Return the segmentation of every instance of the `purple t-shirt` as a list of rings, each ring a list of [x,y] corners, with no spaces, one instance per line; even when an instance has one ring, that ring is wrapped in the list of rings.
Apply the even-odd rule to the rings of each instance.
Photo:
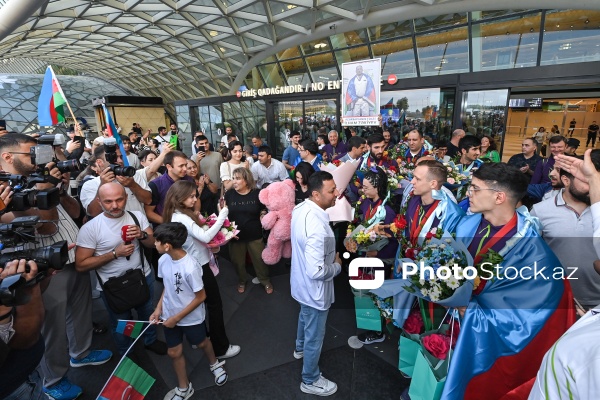
[[[480,223],[474,234],[473,239],[468,247],[469,253],[475,258],[477,251],[483,248],[489,240],[493,238],[504,226],[494,226],[485,219],[483,217]],[[491,248],[494,251],[498,252],[505,246],[506,242],[516,234],[517,230],[516,224],[509,232],[498,240]]]
[[[384,259],[395,258],[398,246],[398,241],[392,237],[387,245],[381,250],[377,254],[377,258]],[[364,199],[360,206],[360,210],[363,217],[363,221],[366,220],[369,209],[374,207],[375,203],[370,199]],[[387,225],[392,223],[396,216],[396,214],[389,205],[384,205],[386,213],[385,219],[382,222]],[[392,231],[386,230],[388,234],[392,234]],[[373,209],[371,214],[374,215]]]
[[[336,144],[335,148],[330,144],[324,145],[324,149],[328,156],[328,160],[332,160],[336,157],[345,155],[348,151],[346,144],[340,141],[338,141],[337,146]]]
[[[406,234],[409,235],[414,223],[416,225],[420,224],[433,205],[434,203],[427,205],[422,205],[421,203],[421,196],[413,195],[408,202],[406,216],[405,216],[407,223]],[[434,220],[430,228],[430,229],[435,228],[441,223],[438,217],[434,217]],[[421,205],[421,208],[416,221],[412,221],[415,215],[416,210],[419,205]]]

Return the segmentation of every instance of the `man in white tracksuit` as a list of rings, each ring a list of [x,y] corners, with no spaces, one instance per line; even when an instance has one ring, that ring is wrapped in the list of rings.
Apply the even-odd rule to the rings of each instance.
[[[334,205],[339,194],[330,172],[318,171],[309,178],[308,185],[309,198],[294,208],[292,215],[291,231],[292,255],[290,280],[292,297],[299,302],[301,307],[298,322],[296,345],[294,356],[297,360],[303,358],[302,381],[300,388],[302,392],[322,396],[328,396],[337,392],[337,385],[321,375],[318,364],[325,334],[327,316],[330,307],[334,300],[334,289],[333,278],[341,272],[341,261],[336,250],[334,234],[329,225],[329,217],[325,210]]]

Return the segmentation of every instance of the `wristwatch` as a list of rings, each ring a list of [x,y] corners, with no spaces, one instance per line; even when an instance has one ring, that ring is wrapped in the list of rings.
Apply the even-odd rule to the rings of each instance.
[[[142,231],[142,237],[138,240],[144,240],[148,238],[149,236],[147,232],[146,231]]]

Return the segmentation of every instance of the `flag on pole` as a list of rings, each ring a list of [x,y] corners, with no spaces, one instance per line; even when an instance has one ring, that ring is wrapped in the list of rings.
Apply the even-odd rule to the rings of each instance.
[[[156,380],[152,377],[130,359],[125,357],[117,368],[100,394],[98,398],[101,400],[119,400],[123,399],[134,400],[142,400],[146,395]]]
[[[124,166],[129,166],[129,164],[123,144],[120,136],[115,126],[111,116],[104,103],[102,105],[105,117],[106,126],[109,132],[110,136],[114,137],[120,149]]]
[[[133,321],[119,320],[116,328],[116,332],[117,332],[134,339],[138,337],[142,331],[144,327],[144,322],[137,322]]]
[[[393,102],[393,98],[391,98],[382,108],[386,109],[391,108],[393,109],[394,104]]]
[[[41,126],[52,126],[65,121],[63,106],[66,102],[66,97],[50,65],[46,70],[38,102],[38,124]]]

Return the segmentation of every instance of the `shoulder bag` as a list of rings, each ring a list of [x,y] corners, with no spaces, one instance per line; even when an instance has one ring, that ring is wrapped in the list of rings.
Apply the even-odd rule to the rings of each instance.
[[[141,260],[141,268],[130,269],[120,276],[110,278],[103,283],[97,271],[95,271],[104,294],[107,303],[113,312],[119,314],[140,306],[147,302],[150,297],[150,292],[144,272],[144,256],[141,243],[139,243],[140,256]],[[141,227],[137,218],[133,213],[127,211],[134,221],[137,226]]]

